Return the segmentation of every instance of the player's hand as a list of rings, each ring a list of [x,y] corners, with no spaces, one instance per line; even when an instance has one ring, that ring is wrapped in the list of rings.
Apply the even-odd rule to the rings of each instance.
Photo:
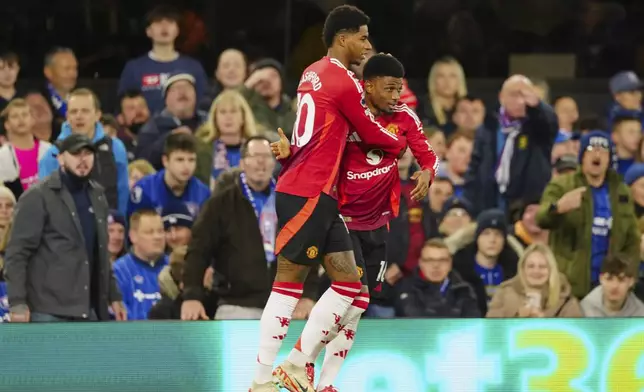
[[[385,273],[385,280],[389,285],[393,286],[399,280],[403,277],[403,276],[402,272],[397,264],[393,263],[391,264],[390,264],[386,272]]]
[[[125,306],[120,302],[116,301],[111,303],[111,307],[115,317],[116,322],[117,321],[126,321],[127,319],[127,312]]]
[[[212,267],[208,267],[205,272],[203,280],[203,286],[209,290],[212,290],[212,287],[214,279],[214,268]]]
[[[411,176],[411,180],[416,181],[417,185],[411,192],[411,198],[416,201],[420,201],[424,199],[427,195],[432,179],[433,181],[431,170],[418,170]]]
[[[556,204],[558,213],[563,214],[576,209],[580,207],[581,205],[583,195],[586,191],[586,187],[580,187],[566,193],[558,200]]]
[[[185,126],[181,126],[177,128],[176,127],[173,131],[172,129],[172,134],[186,134],[190,135],[192,134],[192,130],[189,127]]]
[[[281,128],[278,128],[278,133],[280,138],[279,141],[271,143],[271,148],[273,153],[277,159],[284,159],[290,157],[290,141],[286,136]]]
[[[308,318],[315,303],[314,301],[308,298],[301,298],[298,302],[293,313],[292,318],[298,320],[304,320]]]
[[[181,320],[209,320],[209,319],[205,312],[203,305],[200,301],[196,300],[187,300],[182,303],[181,310]]]

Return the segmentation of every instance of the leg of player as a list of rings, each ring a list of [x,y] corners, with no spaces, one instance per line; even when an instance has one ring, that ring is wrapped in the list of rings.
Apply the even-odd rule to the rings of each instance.
[[[313,309],[298,341],[284,364],[276,369],[275,373],[279,376],[282,372],[287,374],[294,373],[306,375],[306,365],[311,361],[312,355],[319,352],[332,328],[337,327],[355,299],[359,294],[362,286],[352,250],[327,254],[324,260],[324,268],[332,281],[332,285],[322,296]],[[283,384],[290,392],[312,392],[312,381],[308,380],[311,389],[290,389],[287,384]]]
[[[303,283],[309,271],[310,267],[292,263],[280,254],[277,259],[277,272],[272,291],[263,312],[260,322],[260,341],[255,374],[253,384],[249,392],[269,392],[280,391],[273,382],[273,365],[287,332],[294,309],[303,292]]]

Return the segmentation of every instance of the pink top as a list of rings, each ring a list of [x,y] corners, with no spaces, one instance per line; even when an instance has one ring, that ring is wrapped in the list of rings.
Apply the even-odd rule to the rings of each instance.
[[[14,147],[15,154],[20,168],[19,176],[24,190],[26,190],[38,181],[38,164],[39,140],[36,139],[33,148],[26,150],[22,150]]]

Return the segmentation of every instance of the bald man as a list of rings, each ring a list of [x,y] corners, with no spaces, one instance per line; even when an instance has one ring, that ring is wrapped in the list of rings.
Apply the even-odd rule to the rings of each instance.
[[[137,58],[128,61],[123,70],[119,83],[118,93],[119,97],[132,90],[141,91],[152,114],[158,113],[164,109],[165,104],[162,92],[166,80],[172,73],[179,73],[190,74],[195,80],[195,86],[198,102],[205,93],[208,87],[208,80],[201,63],[191,57],[180,54],[175,48],[175,41],[179,34],[179,26],[180,14],[175,10],[167,6],[158,6],[147,15],[147,23],[146,34],[151,41],[152,47],[151,51]]]
[[[557,118],[552,108],[541,100],[533,83],[525,75],[513,75],[503,83],[499,96],[500,108],[494,116],[494,121],[489,121],[477,131],[474,147],[468,171],[465,177],[464,194],[473,204],[477,212],[491,208],[502,208],[510,213],[520,210],[524,201],[541,194],[551,176],[550,155],[558,129]]]

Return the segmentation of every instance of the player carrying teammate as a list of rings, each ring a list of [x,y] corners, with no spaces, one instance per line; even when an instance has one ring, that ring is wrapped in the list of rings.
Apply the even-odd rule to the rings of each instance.
[[[357,267],[364,272],[361,277],[362,290],[341,321],[325,339],[328,343],[317,390],[321,392],[338,392],[332,385],[354,341],[356,328],[362,313],[369,303],[371,297],[377,300],[381,295],[386,267],[386,243],[389,218],[398,214],[400,194],[400,181],[397,168],[397,158],[362,143],[357,133],[351,133],[342,161],[339,188],[340,211],[350,231]],[[367,105],[380,124],[391,132],[405,137],[421,168],[411,177],[419,183],[412,193],[412,197],[418,200],[424,198],[438,167],[438,160],[422,130],[422,124],[414,112],[404,104],[398,104],[405,67],[392,55],[376,54],[365,63],[363,74],[366,94],[365,99]],[[283,135],[280,142],[272,145],[274,152],[280,156],[289,156],[290,144]],[[313,361],[317,356],[318,352],[313,352]]]
[[[322,343],[326,334],[340,321],[362,289],[348,231],[338,211],[337,192],[338,175],[350,125],[365,143],[395,156],[399,155],[406,146],[406,140],[382,128],[362,102],[363,87],[348,69],[351,64],[359,64],[371,46],[368,40],[368,16],[353,6],[341,6],[334,9],[326,19],[323,34],[328,54],[305,70],[298,87],[298,110],[292,138],[292,155],[285,163],[276,187],[276,208],[280,230],[276,241],[277,275],[260,323],[260,343],[255,377],[250,392],[279,391],[272,381],[273,377],[290,392],[313,392],[314,388],[306,373],[306,365]],[[311,266],[317,266],[321,260],[332,282],[331,287],[321,297],[311,312],[296,348],[284,363],[272,371],[272,367],[287,331],[295,306],[302,294],[303,282]]]

